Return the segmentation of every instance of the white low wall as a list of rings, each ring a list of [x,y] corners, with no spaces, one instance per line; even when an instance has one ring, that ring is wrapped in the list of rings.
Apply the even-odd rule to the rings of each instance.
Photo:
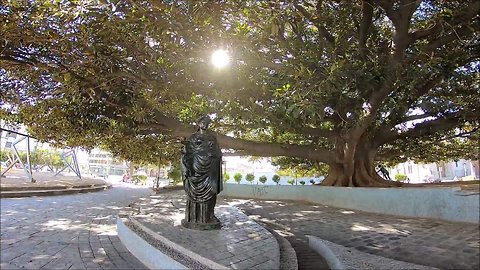
[[[147,242],[126,226],[123,222],[121,218],[117,218],[117,227],[118,235],[121,241],[134,256],[138,259],[146,266],[150,269],[188,269],[187,267],[179,263],[165,254],[161,252],[156,248],[152,246]]]
[[[252,198],[268,200],[302,200],[337,207],[359,210],[369,212],[414,217],[421,217],[439,219],[458,222],[479,223],[479,192],[463,192],[458,187],[412,188],[363,188],[308,186],[278,186],[256,185],[226,184],[220,196],[240,198]]]

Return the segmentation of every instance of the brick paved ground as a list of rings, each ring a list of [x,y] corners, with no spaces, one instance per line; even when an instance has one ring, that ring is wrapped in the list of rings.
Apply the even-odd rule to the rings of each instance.
[[[147,196],[151,193],[148,188],[119,183],[109,190],[93,193],[61,196],[1,199],[0,239],[0,269],[140,269],[145,267],[129,253],[116,236],[114,219],[119,210],[138,198]],[[260,201],[227,199],[228,202],[234,203],[252,217],[290,234],[301,240],[303,235],[310,234],[332,242],[373,254],[404,261],[447,269],[479,269],[479,256],[480,236],[478,224],[453,223],[419,218],[415,219],[367,213],[355,210],[350,210],[298,202],[282,201]]]
[[[82,194],[47,197],[37,197],[0,199],[1,211],[0,269],[145,269],[144,265],[131,255],[120,241],[116,233],[115,218],[120,209],[137,199],[152,193],[147,187],[137,187],[132,184],[116,183],[112,189],[99,192]]]
[[[296,252],[298,267],[299,270],[316,270],[329,269],[328,265],[323,257],[319,256],[317,252],[311,249],[308,244],[308,240],[304,236],[298,235],[292,236],[286,236],[285,239],[287,239]]]
[[[361,251],[397,260],[446,269],[479,269],[480,237],[478,224],[456,223],[420,218],[408,218],[368,213],[360,211],[337,208],[300,202],[286,201],[263,201],[257,200],[225,199],[224,200],[239,207],[248,215],[274,227],[278,230],[301,237],[302,235],[309,234],[347,247],[351,247]]]
[[[122,214],[136,220],[142,225],[172,242],[216,263],[235,269],[278,269],[280,256],[277,241],[274,236],[263,227],[250,219],[241,211],[234,207],[230,207],[217,203],[215,213],[222,225],[220,229],[203,231],[187,229],[181,225],[181,220],[185,217],[186,197],[184,190],[176,190],[170,191],[166,190],[158,194],[142,199],[130,204]],[[178,261],[187,266],[184,262]]]
[[[31,184],[30,178],[29,180],[22,169],[13,169],[7,172],[6,177],[0,177],[0,186],[2,191],[11,190],[21,190],[44,189],[56,189],[64,187],[75,187],[89,185],[102,185],[106,182],[100,179],[95,179],[85,176],[80,179],[78,177],[69,175],[70,176],[62,175],[54,176],[54,173],[48,172],[34,172],[33,176],[36,182]]]

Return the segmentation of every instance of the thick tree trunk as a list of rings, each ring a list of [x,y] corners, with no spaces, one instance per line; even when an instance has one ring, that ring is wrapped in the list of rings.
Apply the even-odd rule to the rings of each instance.
[[[349,158],[344,155],[338,158],[335,163],[330,164],[330,169],[327,176],[324,181],[320,185],[329,186],[364,187],[382,187],[401,186],[401,183],[386,180],[379,176],[375,170],[375,165],[374,163],[376,151],[367,146],[369,144],[360,144],[357,145],[353,155]],[[337,151],[339,154],[343,151]]]
[[[129,172],[129,176],[132,177],[133,177],[133,176],[135,173],[135,164],[133,162],[129,162],[128,166]]]

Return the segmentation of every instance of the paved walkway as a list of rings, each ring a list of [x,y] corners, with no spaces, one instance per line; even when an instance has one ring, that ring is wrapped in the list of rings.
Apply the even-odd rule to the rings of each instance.
[[[55,176],[50,172],[34,172],[34,178],[35,182],[33,184],[26,176],[23,170],[13,169],[8,172],[7,173],[6,177],[0,177],[0,198],[7,198],[31,196],[43,196],[80,193],[98,191],[108,188],[110,184],[100,179],[96,179],[85,177],[81,179],[75,176],[67,176],[63,175]]]
[[[224,199],[225,201],[242,209],[245,213],[272,228],[306,242],[304,235],[313,235],[332,242],[368,253],[397,260],[446,269],[479,269],[480,236],[478,224],[456,223],[420,218],[408,218],[368,213],[362,211],[343,209],[295,201],[269,201],[234,199]]]
[[[70,187],[81,186],[92,184],[99,184],[104,182],[99,179],[94,179],[90,177],[85,177],[85,176],[80,179],[76,176],[68,175],[62,175],[54,176],[54,173],[50,172],[33,172],[33,178],[36,183],[32,183],[25,174],[23,170],[17,169],[12,169],[5,174],[7,175],[0,178],[0,185],[2,189],[15,190],[54,188]]]
[[[184,190],[165,190],[160,193],[130,204],[122,213],[122,217],[126,217],[125,222],[132,221],[126,225],[135,231],[147,242],[172,258],[177,258],[178,262],[188,267],[199,269],[204,268],[202,261],[195,262],[196,258],[182,252],[180,248],[185,248],[202,257],[217,263],[218,268],[227,267],[234,269],[278,269],[280,256],[279,246],[275,237],[262,226],[248,218],[239,208],[216,204],[215,214],[222,226],[217,230],[201,230],[187,229],[180,224],[185,217],[186,197]],[[148,231],[154,232],[159,238],[153,237]]]
[[[0,199],[1,228],[0,253],[0,269],[142,269],[146,267],[129,253],[117,237],[115,226],[115,216],[126,205],[152,193],[147,187],[124,183],[114,183],[112,189],[93,193],[47,197],[35,197]],[[228,203],[236,205],[253,218],[282,233],[287,238],[295,239],[301,245],[305,246],[307,241],[304,235],[310,234],[335,243],[369,253],[397,260],[446,269],[479,269],[480,237],[478,224],[454,223],[427,219],[398,217],[292,201],[261,201],[233,199],[224,199]],[[298,262],[301,270],[302,262]]]
[[[92,193],[43,197],[5,198],[0,200],[1,214],[0,269],[128,269],[143,269],[146,267],[129,253],[117,236],[115,224],[115,217],[119,210],[133,201],[151,194],[151,190],[147,188],[124,183],[114,183],[113,188],[106,190]]]

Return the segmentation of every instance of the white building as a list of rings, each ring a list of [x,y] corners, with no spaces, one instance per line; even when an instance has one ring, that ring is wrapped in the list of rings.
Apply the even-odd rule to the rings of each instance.
[[[128,165],[123,161],[118,160],[113,157],[111,153],[95,148],[88,155],[88,171],[90,174],[103,176],[110,175],[122,175],[128,171]]]
[[[405,174],[409,178],[411,183],[418,183],[431,182],[436,180],[447,181],[451,181],[455,179],[462,180],[471,180],[480,178],[479,167],[479,160],[474,161],[461,159],[457,161],[443,161],[436,163],[422,164],[424,163],[417,164],[412,161],[401,163],[392,168],[389,168],[390,178],[395,179],[396,174]]]

